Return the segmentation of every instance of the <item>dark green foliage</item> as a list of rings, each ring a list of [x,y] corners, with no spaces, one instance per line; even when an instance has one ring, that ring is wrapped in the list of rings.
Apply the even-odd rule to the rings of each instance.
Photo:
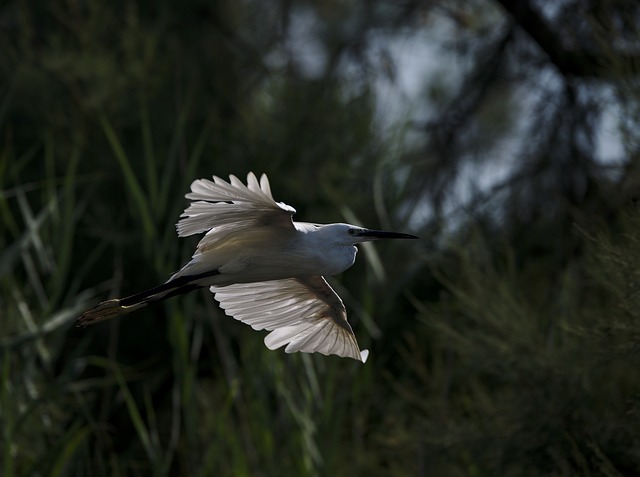
[[[488,256],[486,239],[477,234],[467,238],[465,249],[456,247],[452,258],[436,268],[436,275],[445,287],[438,304],[427,306],[417,303],[421,325],[407,340],[403,361],[410,374],[405,382],[395,382],[399,395],[405,398],[400,414],[414,416],[410,422],[392,423],[408,440],[402,443],[438,475],[633,475],[638,465],[638,448],[633,444],[638,421],[640,378],[635,371],[640,364],[639,325],[636,298],[640,284],[632,280],[640,266],[636,237],[640,234],[635,210],[630,221],[625,217],[623,230],[609,237],[588,238],[585,256],[552,273],[525,262],[525,267],[516,267],[510,246],[495,256]]]
[[[0,9],[0,251],[0,475],[234,475],[626,476],[640,474],[639,412],[640,386],[640,218],[632,203],[638,197],[638,68],[615,46],[637,37],[634,6],[617,0],[605,10],[576,8],[583,2],[565,2],[546,33],[573,32],[560,19],[581,28],[562,45],[588,45],[609,59],[607,73],[587,54],[579,65],[544,51],[547,44],[521,32],[534,18],[512,19],[511,2],[361,2],[168,2],[13,2]],[[276,199],[296,206],[300,220],[359,222],[368,226],[419,233],[422,242],[364,247],[355,266],[334,281],[361,344],[372,351],[367,365],[331,357],[268,352],[260,334],[224,315],[208,292],[194,293],[82,331],[71,327],[74,317],[103,298],[131,294],[162,282],[189,257],[197,240],[177,238],[174,229],[192,179],[233,173],[243,178],[247,171],[268,172]],[[464,64],[462,80],[443,68],[425,87],[424,107],[436,118],[425,125],[402,117],[385,131],[378,121],[376,81],[395,75],[393,53],[383,43],[406,31],[427,32],[426,42],[443,33],[442,25],[454,31],[439,52]],[[515,135],[522,116],[530,118],[511,176],[483,190],[473,180],[468,191],[460,178],[495,164],[494,154]],[[595,160],[596,134],[611,95],[623,106],[607,110],[620,124],[623,155],[619,164]],[[304,66],[304,41],[318,41],[322,66],[309,73]],[[533,88],[540,98],[531,112],[518,103],[519,94]],[[552,78],[537,82],[541,63]],[[457,208],[457,193],[472,200]]]

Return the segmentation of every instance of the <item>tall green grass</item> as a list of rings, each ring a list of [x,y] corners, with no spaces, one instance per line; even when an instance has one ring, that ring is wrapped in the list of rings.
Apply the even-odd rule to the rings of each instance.
[[[638,383],[637,271],[639,266],[637,213],[622,216],[611,231],[575,231],[585,248],[581,257],[554,267],[518,255],[517,249],[479,232],[459,235],[442,254],[429,255],[430,273],[417,273],[427,257],[389,245],[368,251],[336,286],[345,299],[361,343],[373,351],[367,365],[324,356],[290,355],[265,349],[260,334],[224,316],[207,292],[185,296],[127,318],[84,330],[73,329],[72,321],[83,309],[140,281],[150,286],[162,280],[188,256],[194,242],[178,240],[172,225],[185,203],[180,199],[202,163],[207,141],[207,124],[188,140],[177,123],[171,142],[184,142],[185,171],[167,177],[157,165],[167,161],[148,133],[154,128],[143,108],[138,121],[144,152],[135,161],[125,147],[124,136],[105,115],[96,119],[123,188],[125,236],[95,234],[108,229],[93,217],[86,218],[102,178],[99,174],[78,175],[84,152],[81,147],[58,169],[55,141],[50,137],[2,170],[3,249],[0,260],[3,308],[0,350],[2,361],[0,403],[3,475],[289,475],[405,475],[427,473],[434,475],[628,475],[639,460],[633,440]],[[21,173],[38,159],[48,164],[40,181],[21,183]],[[344,220],[360,222],[360,214],[344,205]],[[107,280],[101,284],[93,275],[106,269]],[[400,189],[396,208],[405,200]]]
[[[186,204],[183,196],[192,180],[204,174],[242,173],[243,165],[228,165],[223,158],[211,157],[212,150],[236,147],[213,144],[219,119],[214,112],[203,115],[196,105],[196,90],[188,90],[175,101],[177,110],[170,121],[150,113],[155,106],[141,99],[125,122],[108,108],[91,110],[72,138],[61,136],[51,124],[24,152],[8,143],[2,151],[0,210],[3,231],[0,258],[0,281],[3,311],[0,330],[2,365],[1,421],[3,475],[279,475],[338,475],[357,466],[353,454],[367,455],[367,392],[375,376],[369,368],[334,357],[287,355],[265,349],[261,335],[223,315],[209,293],[193,294],[143,311],[127,319],[80,330],[73,327],[73,319],[100,299],[130,293],[163,281],[188,258],[196,242],[177,238],[174,225]],[[364,254],[371,268],[361,266],[357,272],[364,281],[354,292],[337,283],[349,306],[360,342],[371,345],[367,331],[379,338],[376,307],[390,308],[399,291],[379,299],[366,285],[391,281],[379,256],[370,249]],[[289,166],[283,163],[279,172],[271,165],[273,183],[285,183]],[[291,201],[305,208],[322,210],[305,195]],[[334,207],[343,201],[334,189],[325,191]],[[327,162],[327,179],[339,173]],[[328,182],[312,181],[312,186],[321,191]],[[333,94],[333,106],[346,106]],[[346,220],[356,215],[343,208]]]

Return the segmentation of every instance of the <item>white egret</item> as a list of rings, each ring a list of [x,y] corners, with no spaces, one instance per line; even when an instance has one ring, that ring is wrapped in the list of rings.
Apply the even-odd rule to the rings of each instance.
[[[205,233],[191,260],[164,284],[128,297],[104,301],[78,318],[77,325],[85,326],[131,312],[156,302],[203,287],[208,287],[227,314],[257,330],[270,330],[264,341],[270,350],[286,345],[285,352],[318,352],[326,355],[333,354],[366,362],[368,350],[360,350],[347,318],[344,303],[323,277],[343,272],[354,264],[358,243],[383,238],[413,239],[418,237],[408,234],[373,230],[342,223],[322,225],[293,221],[294,208],[273,199],[267,176],[263,174],[259,182],[253,173],[248,173],[247,186],[231,174],[229,182],[213,175],[213,181],[202,179],[194,181],[186,198],[192,201],[176,224],[179,237]]]

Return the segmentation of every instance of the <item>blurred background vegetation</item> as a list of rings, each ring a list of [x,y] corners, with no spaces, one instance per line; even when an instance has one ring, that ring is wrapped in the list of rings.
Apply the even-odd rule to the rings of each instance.
[[[640,191],[640,6],[631,0],[325,1],[153,1],[4,1],[0,16],[0,476],[116,475],[351,476],[617,476],[640,475],[640,215],[636,209]],[[392,243],[365,248],[355,266],[335,280],[361,345],[372,350],[366,366],[340,358],[267,351],[259,333],[223,315],[208,292],[195,293],[86,330],[72,327],[75,316],[101,299],[133,293],[162,282],[188,259],[197,240],[177,240],[174,229],[192,179],[246,172],[268,173],[276,199],[297,207],[297,219],[324,222],[346,221],[420,234],[423,240],[405,247]]]

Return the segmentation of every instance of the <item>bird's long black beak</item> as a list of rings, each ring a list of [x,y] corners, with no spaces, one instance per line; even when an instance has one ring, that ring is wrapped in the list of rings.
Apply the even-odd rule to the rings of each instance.
[[[358,234],[359,236],[369,238],[370,240],[381,239],[417,239],[420,237],[410,234],[375,230],[365,229]]]

